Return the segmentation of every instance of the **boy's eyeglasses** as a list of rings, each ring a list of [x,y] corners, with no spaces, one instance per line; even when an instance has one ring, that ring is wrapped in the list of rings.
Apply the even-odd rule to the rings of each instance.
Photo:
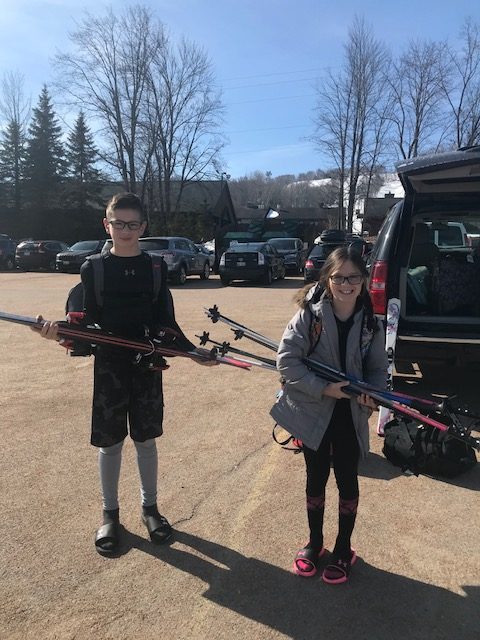
[[[125,222],[121,220],[111,219],[107,221],[114,229],[119,230],[123,230],[126,226],[130,230],[138,230],[142,226],[143,222],[139,221],[135,221]]]
[[[335,275],[330,277],[331,282],[336,285],[342,285],[346,281],[352,285],[357,285],[361,283],[364,277],[360,274],[352,274],[354,275],[347,276]]]

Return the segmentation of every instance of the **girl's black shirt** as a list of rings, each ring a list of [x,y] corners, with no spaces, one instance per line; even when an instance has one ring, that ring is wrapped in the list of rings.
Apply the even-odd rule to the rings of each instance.
[[[84,289],[84,307],[88,320],[96,323],[104,330],[129,338],[141,338],[147,333],[154,337],[161,327],[171,328],[180,335],[175,340],[175,347],[187,351],[196,348],[182,332],[175,319],[172,296],[167,286],[168,270],[166,264],[162,263],[161,285],[157,300],[153,301],[153,279],[152,262],[150,256],[144,252],[134,257],[121,257],[108,252],[103,257],[104,276],[103,305],[98,307],[95,294],[93,267],[88,260],[81,266],[81,277]],[[120,352],[127,357],[123,350],[109,350],[110,353],[120,356]]]
[[[355,311],[347,320],[343,321],[336,316],[335,317],[337,328],[340,359],[342,372],[346,373],[346,354],[348,334],[353,325]],[[337,415],[341,415],[337,412],[350,413],[350,399],[342,398],[336,401],[336,409]]]

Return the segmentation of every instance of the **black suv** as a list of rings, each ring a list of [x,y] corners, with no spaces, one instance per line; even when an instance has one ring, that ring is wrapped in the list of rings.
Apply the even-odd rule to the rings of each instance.
[[[0,268],[11,270],[15,269],[15,256],[16,244],[9,236],[4,234],[0,234]]]
[[[275,247],[280,254],[284,257],[286,271],[296,274],[302,274],[308,252],[308,250],[304,248],[304,242],[299,238],[272,238],[267,241]]]
[[[337,248],[345,245],[349,245],[355,248],[363,257],[366,251],[367,243],[360,237],[354,234],[350,234],[342,230],[334,229],[329,229],[324,231],[316,241],[308,256],[304,266],[304,281],[305,283],[318,281],[320,271],[329,255]]]
[[[410,159],[397,164],[397,170],[405,192],[405,198],[389,210],[367,263],[370,271],[369,288],[375,312],[385,318],[387,302],[391,298],[399,298],[401,302],[397,341],[396,357],[400,360],[419,362],[446,361],[452,364],[480,362],[480,249],[472,240],[480,231],[480,146],[447,153]]]

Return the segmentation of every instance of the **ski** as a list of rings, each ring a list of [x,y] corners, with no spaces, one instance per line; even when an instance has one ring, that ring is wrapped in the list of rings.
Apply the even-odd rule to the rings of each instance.
[[[395,350],[400,312],[400,300],[397,298],[391,298],[388,302],[387,308],[386,325],[386,349],[388,361],[387,378],[387,390],[393,390],[393,374],[395,354]],[[380,405],[377,426],[377,435],[383,436],[385,426],[392,416],[390,408]]]
[[[220,355],[214,350],[204,354],[191,351],[183,351],[172,346],[164,346],[158,338],[130,339],[105,332],[98,328],[89,326],[83,327],[63,321],[58,321],[58,334],[60,338],[67,338],[95,345],[103,345],[128,349],[148,357],[154,353],[168,357],[185,357],[195,360],[214,360],[220,363],[232,366],[246,370],[250,370],[251,364],[240,359]],[[0,311],[0,320],[29,326],[40,331],[46,321],[37,322],[36,318],[12,314]],[[168,334],[168,329],[164,329],[160,333]]]

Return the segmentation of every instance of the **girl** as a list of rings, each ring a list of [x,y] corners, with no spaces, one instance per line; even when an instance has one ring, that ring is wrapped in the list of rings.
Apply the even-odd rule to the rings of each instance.
[[[338,533],[331,557],[322,575],[323,580],[331,585],[346,582],[357,556],[349,543],[355,522],[359,495],[358,478],[358,460],[369,452],[368,419],[376,404],[366,395],[354,397],[344,392],[345,382],[330,383],[316,375],[304,364],[303,359],[310,355],[315,359],[381,388],[386,387],[387,361],[383,328],[375,318],[366,286],[367,273],[363,260],[358,252],[349,247],[340,247],[330,254],[321,270],[319,283],[301,290],[297,300],[300,309],[289,323],[283,335],[278,351],[277,366],[285,381],[284,392],[272,409],[271,414],[277,423],[303,442],[303,450],[306,466],[306,491],[307,513],[310,536],[307,545],[296,554],[293,570],[300,576],[311,577],[316,574],[318,559],[324,555],[323,526],[325,491],[332,459],[339,497]]]

